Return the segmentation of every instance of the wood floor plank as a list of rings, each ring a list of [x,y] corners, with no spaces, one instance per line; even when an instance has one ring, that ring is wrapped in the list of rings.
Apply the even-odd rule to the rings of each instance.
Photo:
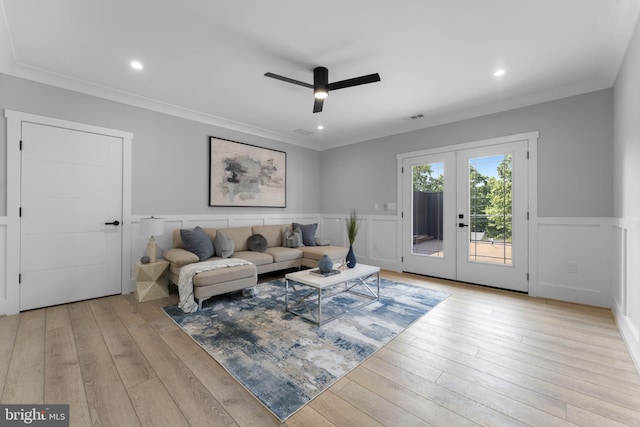
[[[474,407],[474,402],[466,399],[458,399],[444,390],[434,385],[439,390],[431,392],[417,392],[410,387],[417,384],[413,381],[400,384],[396,381],[400,378],[388,379],[380,373],[363,367],[359,367],[348,374],[349,378],[364,387],[390,401],[395,403],[404,410],[435,426],[476,426],[482,424],[465,417],[464,413],[471,414],[474,409],[479,413],[482,408]],[[420,386],[429,387],[429,381],[418,382]]]
[[[153,370],[122,323],[117,315],[113,310],[109,301],[105,298],[101,298],[90,301],[90,306],[108,349],[125,387],[128,389],[136,385],[144,383],[156,378],[155,374]]]
[[[569,405],[568,408],[568,420],[578,425],[586,427],[621,427],[630,426],[628,424],[621,423],[599,415],[589,411]]]
[[[134,339],[166,389],[169,390],[174,400],[190,424],[195,425],[228,426],[237,424],[224,408],[211,394],[198,379],[197,374],[192,371],[170,350],[150,324],[129,326],[129,332]]]
[[[312,408],[311,406],[307,405],[301,409],[293,415],[285,422],[288,427],[336,427],[336,424],[332,423]]]
[[[510,417],[521,421],[527,424],[535,423],[541,425],[552,427],[570,427],[574,425],[562,418],[557,417],[527,405],[521,403],[502,394],[493,391],[487,388],[482,387],[445,372],[438,380],[437,384],[450,390],[462,396],[466,397],[504,414]]]
[[[338,396],[331,391],[327,390],[312,401],[309,405],[322,416],[337,426],[364,427],[381,427],[384,425],[367,414],[361,411]]]
[[[0,317],[0,343],[3,343],[0,346],[0,399],[2,398],[8,373],[17,333],[20,321],[20,315],[4,316]]]
[[[136,426],[140,424],[130,400],[93,315],[89,301],[69,305],[69,312],[73,329],[88,405],[93,425],[107,425]]]
[[[138,383],[127,390],[139,418],[141,425],[150,427],[157,426],[186,427],[190,425],[169,394],[158,378],[155,377],[144,383]]]
[[[353,381],[350,381],[347,385],[340,390],[337,395],[347,402],[373,418],[384,425],[397,425],[402,426],[425,427],[434,425],[419,418]]]
[[[544,350],[566,355],[573,356],[579,354],[582,359],[597,363],[606,364],[613,368],[622,370],[637,374],[636,368],[629,354],[625,352],[614,352],[610,349],[605,348],[598,346],[585,346],[578,343],[573,343],[570,345],[565,342],[558,343],[548,340],[535,339],[528,337],[524,337],[521,343]]]
[[[534,391],[492,375],[491,372],[473,368],[454,360],[447,359],[432,353],[430,354],[417,349],[406,350],[388,346],[376,354],[378,358],[386,360],[387,354],[399,351],[410,353],[409,358],[415,358],[414,362],[406,365],[411,367],[413,372],[419,371],[419,365],[425,365],[460,377],[475,384],[488,388],[506,396],[510,396],[520,402],[561,418],[566,418],[566,403],[552,397]]]
[[[426,420],[433,424],[440,425],[441,410],[447,410],[446,417],[450,418],[454,416],[462,417],[483,426],[520,425],[526,425],[495,410],[479,404],[473,399],[465,398],[433,382],[423,379],[415,374],[414,370],[407,370],[390,364],[383,359],[373,358],[365,367],[375,373],[375,377],[367,379],[360,376],[361,380],[380,382],[382,377],[388,384],[395,384],[429,400],[441,407],[433,406],[432,412]],[[431,418],[438,420],[433,422]]]
[[[44,400],[45,329],[45,310],[40,310],[21,313],[8,372],[2,397],[2,403],[25,404],[42,404]]]
[[[44,388],[44,402],[48,404],[69,404],[69,419],[73,421],[73,425],[91,425],[91,418],[87,401],[82,374],[67,305],[46,309],[45,365]]]
[[[581,377],[574,377],[554,370],[552,366],[540,366],[536,363],[525,362],[506,356],[488,351],[481,350],[477,356],[478,359],[488,360],[506,367],[525,373],[530,376],[567,388],[576,387],[584,394],[607,402],[614,403],[624,406],[630,409],[640,410],[640,395],[621,392],[619,389],[611,388],[610,384],[606,385],[601,385],[585,380]],[[625,384],[620,384],[622,388]]]

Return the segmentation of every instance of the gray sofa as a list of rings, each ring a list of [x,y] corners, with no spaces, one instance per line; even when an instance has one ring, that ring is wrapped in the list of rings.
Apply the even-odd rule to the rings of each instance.
[[[293,229],[291,224],[283,225],[268,225],[219,229],[203,228],[212,241],[215,240],[218,230],[233,240],[233,254],[229,257],[243,259],[252,264],[230,267],[197,273],[193,279],[193,292],[200,309],[204,300],[216,295],[252,287],[257,284],[257,275],[285,269],[305,267],[316,268],[321,257],[326,254],[337,264],[346,257],[348,249],[344,247],[326,245],[322,246],[310,246],[288,247],[283,246],[287,235]],[[194,253],[186,249],[179,229],[173,231],[173,239],[174,247],[162,255],[170,263],[169,270],[169,279],[172,283],[178,284],[181,267],[199,262],[200,258]],[[250,237],[261,234],[266,242],[266,246],[263,251],[249,250]],[[221,257],[215,256],[209,259],[218,259]]]

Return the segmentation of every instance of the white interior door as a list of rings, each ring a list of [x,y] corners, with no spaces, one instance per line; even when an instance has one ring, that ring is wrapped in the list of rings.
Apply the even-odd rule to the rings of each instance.
[[[21,178],[21,259],[20,310],[24,310],[121,293],[122,289],[122,235],[119,223],[122,219],[122,169],[123,139],[115,137],[45,125],[22,122]]]
[[[516,142],[502,143],[427,155],[405,158],[402,163],[403,213],[403,252],[402,259],[403,271],[526,292],[528,288],[528,184],[527,139]]]

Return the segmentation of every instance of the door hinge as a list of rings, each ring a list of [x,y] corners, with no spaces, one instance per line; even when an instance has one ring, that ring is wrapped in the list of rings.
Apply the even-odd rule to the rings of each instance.
[[[404,167],[401,167],[401,172],[403,175],[404,171]]]
[[[19,275],[19,284],[21,284],[21,272]]]
[[[529,272],[527,272],[526,275],[526,280],[529,281]]]
[[[530,215],[528,211],[527,214],[526,219],[529,220],[530,219]]]
[[[402,210],[401,214],[401,218],[404,218],[404,213]]]
[[[22,151],[23,142],[21,139],[19,142],[19,150]]]
[[[402,255],[401,259],[401,263],[405,262],[404,261],[404,257]]]
[[[19,217],[23,216],[22,215],[22,209],[23,208],[19,207]]]
[[[531,152],[527,151],[527,155],[526,156],[528,157],[526,157],[528,161],[530,157],[530,153]]]

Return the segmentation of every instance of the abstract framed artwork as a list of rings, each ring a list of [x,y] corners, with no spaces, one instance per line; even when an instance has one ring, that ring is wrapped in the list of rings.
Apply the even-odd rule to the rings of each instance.
[[[209,190],[209,206],[260,207],[286,207],[286,152],[269,149],[214,137],[210,137],[209,142],[210,159]]]

